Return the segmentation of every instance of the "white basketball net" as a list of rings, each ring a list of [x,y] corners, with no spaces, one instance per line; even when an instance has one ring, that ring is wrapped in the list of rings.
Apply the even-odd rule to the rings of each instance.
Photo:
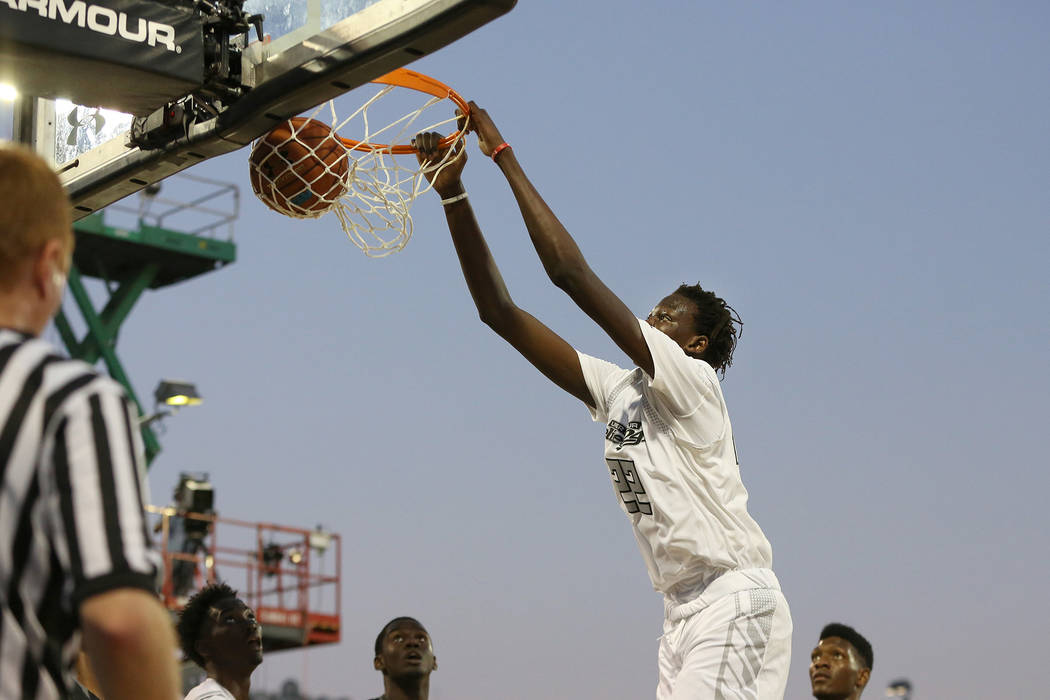
[[[425,100],[422,106],[379,128],[373,125],[369,112],[382,98],[396,89],[395,85],[377,85],[378,92],[349,116],[339,119],[334,100],[317,108],[309,117],[316,120],[321,111],[336,134],[358,118],[363,125],[346,130],[346,134],[361,142],[355,149],[345,148],[346,162],[341,156],[331,165],[315,168],[309,181],[289,169],[269,175],[252,162],[252,173],[269,186],[271,196],[262,200],[284,215],[299,218],[317,218],[330,211],[334,211],[349,239],[370,257],[383,257],[401,250],[411,238],[414,229],[409,209],[416,198],[432,188],[424,173],[441,171],[449,162],[450,157],[459,147],[467,128],[464,124],[460,135],[441,161],[421,167],[414,154],[392,154],[389,149],[370,149],[369,144],[408,144],[417,133],[432,131],[452,132],[457,129],[456,116],[429,123],[422,122],[421,117],[428,108],[447,100],[405,88],[399,88],[400,96],[410,94]],[[320,167],[323,153],[315,154],[314,148],[300,137],[301,129],[290,129],[291,135],[284,143],[295,142],[308,154],[292,162],[282,158],[281,163],[291,166],[310,158]],[[282,196],[277,190],[289,191],[288,178],[296,177],[303,187],[298,195]],[[323,182],[328,192],[318,191],[318,182]],[[332,148],[329,140],[320,145],[325,149]],[[264,140],[259,138],[253,145],[253,150]],[[335,180],[341,182],[338,186],[328,187]]]

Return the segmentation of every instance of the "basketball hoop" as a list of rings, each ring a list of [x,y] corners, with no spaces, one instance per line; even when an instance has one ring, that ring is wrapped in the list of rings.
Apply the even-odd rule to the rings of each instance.
[[[333,100],[328,103],[332,127],[315,117],[326,107],[322,104],[308,118],[296,117],[254,142],[249,162],[253,191],[268,207],[284,215],[299,218],[316,218],[333,210],[348,238],[369,257],[382,257],[401,250],[412,236],[411,205],[418,196],[432,189],[426,176],[444,169],[467,131],[467,120],[459,126],[456,114],[422,125],[416,125],[425,111],[448,100],[469,120],[469,106],[454,90],[437,80],[402,67],[371,82],[382,87],[356,111],[340,120]],[[451,123],[461,127],[439,142],[446,154],[442,161],[421,166],[415,158],[416,150],[410,141],[417,133],[436,130]],[[374,119],[379,102],[392,93],[418,94],[425,102],[392,121],[386,114]],[[359,118],[361,123],[353,128],[360,139],[341,137],[337,132]],[[387,122],[375,129],[372,121]]]

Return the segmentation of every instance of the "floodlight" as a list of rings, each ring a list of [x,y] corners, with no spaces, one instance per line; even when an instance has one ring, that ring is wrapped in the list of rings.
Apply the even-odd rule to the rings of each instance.
[[[181,380],[162,380],[158,385],[155,391],[155,399],[158,404],[164,404],[177,407],[200,404],[202,400],[195,385],[189,382]]]
[[[204,514],[213,514],[214,490],[207,473],[194,473],[182,472],[174,495],[176,507],[183,511]]]
[[[154,396],[157,406],[164,405],[170,406],[171,410],[158,410],[147,416],[142,416],[139,420],[141,425],[147,426],[161,419],[175,414],[182,406],[201,404],[202,399],[195,385],[185,380],[161,380],[154,392]]]
[[[291,550],[288,555],[289,561],[294,565],[299,565],[303,560],[303,555],[302,551],[296,548]]]
[[[324,554],[331,542],[331,533],[327,532],[319,525],[316,529],[309,534],[309,546],[319,554]]]
[[[906,679],[901,678],[890,682],[885,693],[886,697],[893,697],[904,698],[904,700],[909,700],[911,696],[912,687],[910,682]]]

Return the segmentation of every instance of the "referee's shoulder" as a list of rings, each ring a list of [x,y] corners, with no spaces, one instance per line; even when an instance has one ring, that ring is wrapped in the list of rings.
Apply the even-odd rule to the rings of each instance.
[[[63,357],[61,360],[49,366],[45,378],[45,385],[49,398],[65,405],[84,402],[92,397],[106,398],[113,397],[122,401],[128,401],[127,393],[121,384],[82,361]]]
[[[64,405],[73,400],[82,400],[94,395],[102,397],[114,396],[123,400],[127,399],[126,391],[121,384],[82,360],[70,358],[56,348],[49,342],[40,338],[28,338],[21,342],[16,351],[16,357],[20,356],[28,363],[42,366],[41,388],[44,395],[52,404],[56,403]]]

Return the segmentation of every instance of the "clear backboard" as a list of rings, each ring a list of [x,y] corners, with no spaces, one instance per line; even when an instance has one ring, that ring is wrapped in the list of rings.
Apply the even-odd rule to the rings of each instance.
[[[178,125],[178,134],[156,144],[134,145],[130,137],[142,125],[129,114],[96,106],[77,105],[67,100],[35,99],[30,140],[38,151],[53,161],[71,196],[78,219],[166,177],[209,158],[241,148],[285,120],[453,42],[512,9],[517,0],[245,0],[243,8],[247,14],[262,14],[264,41],[258,41],[254,28],[237,48],[240,53],[240,94],[213,101],[210,113],[186,111]]]

